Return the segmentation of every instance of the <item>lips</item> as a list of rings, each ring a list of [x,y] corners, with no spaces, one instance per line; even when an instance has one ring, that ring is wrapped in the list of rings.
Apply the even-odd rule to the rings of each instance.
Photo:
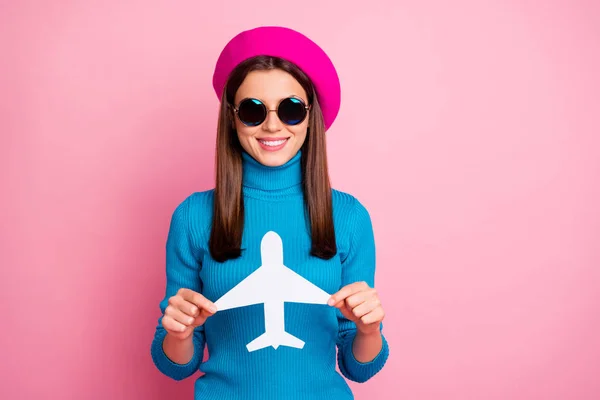
[[[262,148],[268,151],[275,151],[280,149],[283,148],[289,139],[290,138],[280,137],[276,137],[274,138],[258,138],[257,140]]]

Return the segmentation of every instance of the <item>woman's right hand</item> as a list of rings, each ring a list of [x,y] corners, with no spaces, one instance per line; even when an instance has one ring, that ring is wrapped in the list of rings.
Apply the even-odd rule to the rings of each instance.
[[[193,333],[195,327],[203,325],[208,317],[212,316],[217,310],[215,305],[210,301],[200,294],[189,289],[181,288],[174,296],[170,297],[162,319],[162,325],[167,332],[175,338],[182,340],[189,338]]]

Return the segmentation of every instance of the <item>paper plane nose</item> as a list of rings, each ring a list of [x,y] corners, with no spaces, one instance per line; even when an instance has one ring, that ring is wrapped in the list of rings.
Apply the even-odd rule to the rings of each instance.
[[[263,237],[261,243],[261,253],[262,265],[283,265],[283,246],[281,237],[277,233],[273,231],[268,231]]]

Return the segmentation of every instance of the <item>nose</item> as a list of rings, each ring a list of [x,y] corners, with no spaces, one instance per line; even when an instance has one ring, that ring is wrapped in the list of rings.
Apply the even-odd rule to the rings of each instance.
[[[282,123],[277,114],[277,110],[268,110],[266,119],[263,125],[264,129],[270,132],[275,132],[281,130],[282,126]]]

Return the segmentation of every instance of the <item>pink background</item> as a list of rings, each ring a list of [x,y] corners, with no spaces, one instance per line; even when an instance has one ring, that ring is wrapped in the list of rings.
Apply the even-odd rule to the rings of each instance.
[[[600,139],[600,9],[597,2],[465,1],[396,1],[345,2],[279,1],[159,1],[98,2],[52,1],[1,1],[0,6],[0,154],[2,185],[1,276],[2,316],[0,368],[2,399],[192,399],[193,378],[179,383],[162,376],[151,363],[149,349],[164,288],[164,245],[171,211],[187,194],[212,187],[217,102],[211,87],[212,69],[222,45],[239,30],[263,24],[287,25],[305,32],[327,50],[338,67],[343,87],[342,110],[328,138],[333,186],[357,195],[371,211],[378,245],[377,283],[386,313],[386,332],[392,349],[388,365],[379,375],[363,385],[352,384],[358,399],[465,400],[600,399]]]

